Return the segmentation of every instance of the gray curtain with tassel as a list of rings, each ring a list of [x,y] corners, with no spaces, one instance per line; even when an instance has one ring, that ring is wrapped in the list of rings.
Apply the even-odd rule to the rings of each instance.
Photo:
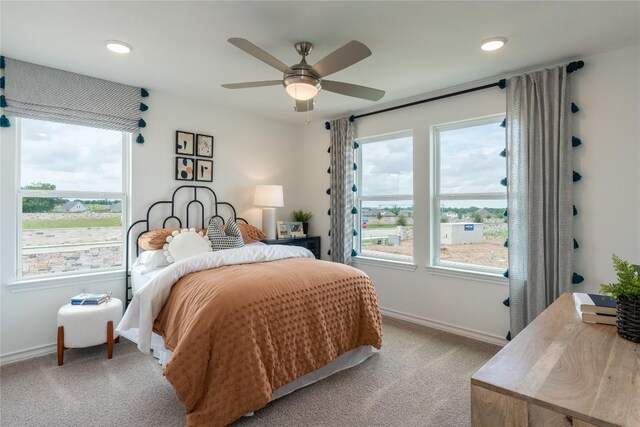
[[[511,337],[515,336],[563,293],[571,292],[573,251],[572,225],[573,221],[573,182],[569,77],[563,66],[511,78],[507,84],[507,140],[509,267]]]
[[[331,155],[330,166],[331,170],[330,199],[331,261],[351,265],[353,243],[353,216],[352,212],[354,199],[352,188],[354,181],[354,156],[353,152],[354,134],[354,123],[346,117],[330,121],[330,145]]]

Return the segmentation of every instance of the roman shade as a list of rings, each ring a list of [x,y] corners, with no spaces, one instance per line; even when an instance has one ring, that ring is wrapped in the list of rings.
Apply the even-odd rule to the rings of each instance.
[[[144,142],[139,130],[147,125],[140,115],[148,108],[140,99],[148,94],[146,90],[136,87],[5,57],[4,62],[4,93],[6,100],[5,114],[25,118],[51,121],[116,130],[138,134],[137,142]]]

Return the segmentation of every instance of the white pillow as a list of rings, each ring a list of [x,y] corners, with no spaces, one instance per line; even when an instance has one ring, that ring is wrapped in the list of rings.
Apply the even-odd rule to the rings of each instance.
[[[156,268],[160,267],[164,267],[168,265],[166,257],[163,250],[160,249],[156,250],[147,250],[143,252],[138,256],[132,266],[137,266],[141,267],[140,270],[141,273],[146,273]]]
[[[166,238],[167,243],[163,246],[164,252],[168,263],[172,263],[189,257],[203,253],[212,251],[211,243],[207,237],[203,236],[203,232],[196,232],[194,228],[171,232],[173,233]]]

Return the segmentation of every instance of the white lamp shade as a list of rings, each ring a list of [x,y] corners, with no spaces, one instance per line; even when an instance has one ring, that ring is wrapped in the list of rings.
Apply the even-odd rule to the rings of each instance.
[[[254,200],[254,205],[264,207],[284,207],[283,196],[283,186],[279,185],[256,185],[255,189]]]

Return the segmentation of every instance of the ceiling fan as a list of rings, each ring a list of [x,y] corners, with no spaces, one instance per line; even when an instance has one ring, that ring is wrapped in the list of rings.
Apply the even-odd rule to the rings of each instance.
[[[327,76],[350,66],[371,55],[370,49],[362,43],[354,40],[331,53],[312,66],[307,63],[305,58],[313,50],[313,44],[309,42],[299,42],[295,44],[295,49],[302,57],[300,63],[288,66],[260,48],[243,38],[229,38],[230,43],[285,74],[281,80],[273,80],[225,84],[221,87],[235,89],[283,85],[289,95],[293,97],[296,101],[295,111],[300,112],[313,110],[314,103],[313,99],[321,89],[348,96],[375,101],[379,100],[384,96],[385,91],[364,86],[323,79]]]

